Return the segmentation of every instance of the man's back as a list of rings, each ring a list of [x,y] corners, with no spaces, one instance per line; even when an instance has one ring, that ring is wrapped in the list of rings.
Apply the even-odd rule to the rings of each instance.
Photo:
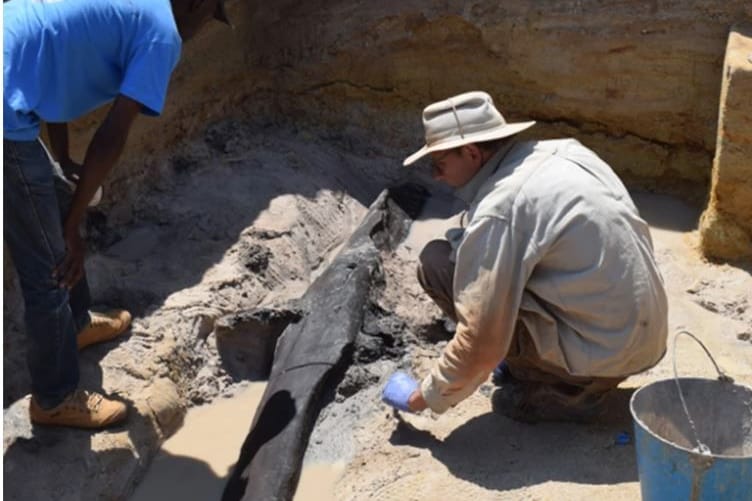
[[[39,121],[67,122],[106,103],[119,94],[123,94],[143,104],[147,113],[159,114],[163,107],[170,74],[179,58],[181,42],[173,16],[169,0],[112,0],[108,1],[68,0],[47,1],[13,0],[4,4],[4,135],[6,139],[31,140],[38,136]]]
[[[662,281],[654,259],[649,231],[623,185],[607,164],[575,140],[519,143],[505,156],[497,170],[482,187],[471,210],[471,218],[492,217],[506,220],[522,262],[507,265],[525,267],[529,273],[522,292],[520,317],[534,338],[541,354],[557,366],[567,368],[571,374],[614,376],[637,372],[655,364],[663,354],[667,330],[666,319],[667,303]]]

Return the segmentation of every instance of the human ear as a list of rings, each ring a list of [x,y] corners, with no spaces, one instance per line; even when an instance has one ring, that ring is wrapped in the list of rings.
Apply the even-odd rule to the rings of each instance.
[[[467,153],[468,157],[474,162],[482,159],[482,153],[479,147],[475,144],[469,144],[462,147]]]

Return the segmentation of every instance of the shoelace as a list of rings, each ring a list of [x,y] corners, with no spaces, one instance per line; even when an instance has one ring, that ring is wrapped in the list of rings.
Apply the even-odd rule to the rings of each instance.
[[[112,319],[106,316],[102,316],[93,314],[90,317],[90,322],[92,326],[95,326],[107,324],[112,321]]]
[[[98,411],[103,399],[102,395],[94,392],[89,392],[85,390],[77,390],[70,398],[66,400],[65,406],[74,410],[86,412],[91,410]]]

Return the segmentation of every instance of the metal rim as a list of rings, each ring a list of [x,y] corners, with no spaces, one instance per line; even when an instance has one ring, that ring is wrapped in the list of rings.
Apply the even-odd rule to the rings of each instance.
[[[701,458],[709,458],[733,460],[747,460],[752,459],[752,455],[734,456],[712,453],[705,455],[693,450],[675,443],[664,438],[656,433],[649,427],[644,422],[635,412],[635,402],[641,392],[656,385],[673,383],[675,379],[662,379],[648,384],[637,389],[630,398],[630,411],[634,423],[641,428],[652,437],[664,444],[668,445],[689,455]],[[699,378],[683,378],[684,381],[701,381],[704,383],[712,382],[717,383],[717,379]],[[734,387],[747,391],[752,395],[752,387],[743,384],[735,383],[729,383]]]

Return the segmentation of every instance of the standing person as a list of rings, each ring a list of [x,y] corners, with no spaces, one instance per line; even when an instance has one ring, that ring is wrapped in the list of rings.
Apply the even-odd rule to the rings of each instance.
[[[227,23],[222,0],[61,0],[51,1],[13,0],[3,4],[4,28],[4,237],[18,274],[24,299],[28,365],[32,383],[30,421],[40,424],[93,428],[102,428],[126,419],[126,405],[94,392],[79,389],[78,349],[119,336],[128,328],[132,316],[120,309],[106,314],[89,312],[90,297],[84,270],[85,245],[79,231],[87,206],[122,153],[131,125],[138,114],[159,115],[163,108],[170,76],[179,59],[182,42],[190,38],[213,17]],[[89,145],[82,165],[77,165],[69,156],[67,123],[107,103],[113,103]],[[39,140],[41,123],[47,124],[52,152],[66,174],[79,176],[73,194],[61,171],[53,166]]]
[[[494,381],[502,386],[494,394],[494,409],[508,416],[522,421],[558,420],[587,421],[599,415],[605,395],[625,378],[654,366],[665,353],[667,333],[667,298],[654,255],[649,229],[620,180],[602,159],[574,139],[516,142],[513,136],[535,123],[506,123],[486,92],[469,92],[428,106],[422,114],[427,145],[404,161],[406,166],[429,154],[432,158],[434,178],[456,189],[458,197],[468,204],[467,227],[427,244],[420,255],[418,278],[425,291],[458,326],[432,371],[419,383],[403,372],[392,376],[384,389],[383,400],[397,408],[417,412],[428,407],[439,414],[472,394],[496,367]]]

